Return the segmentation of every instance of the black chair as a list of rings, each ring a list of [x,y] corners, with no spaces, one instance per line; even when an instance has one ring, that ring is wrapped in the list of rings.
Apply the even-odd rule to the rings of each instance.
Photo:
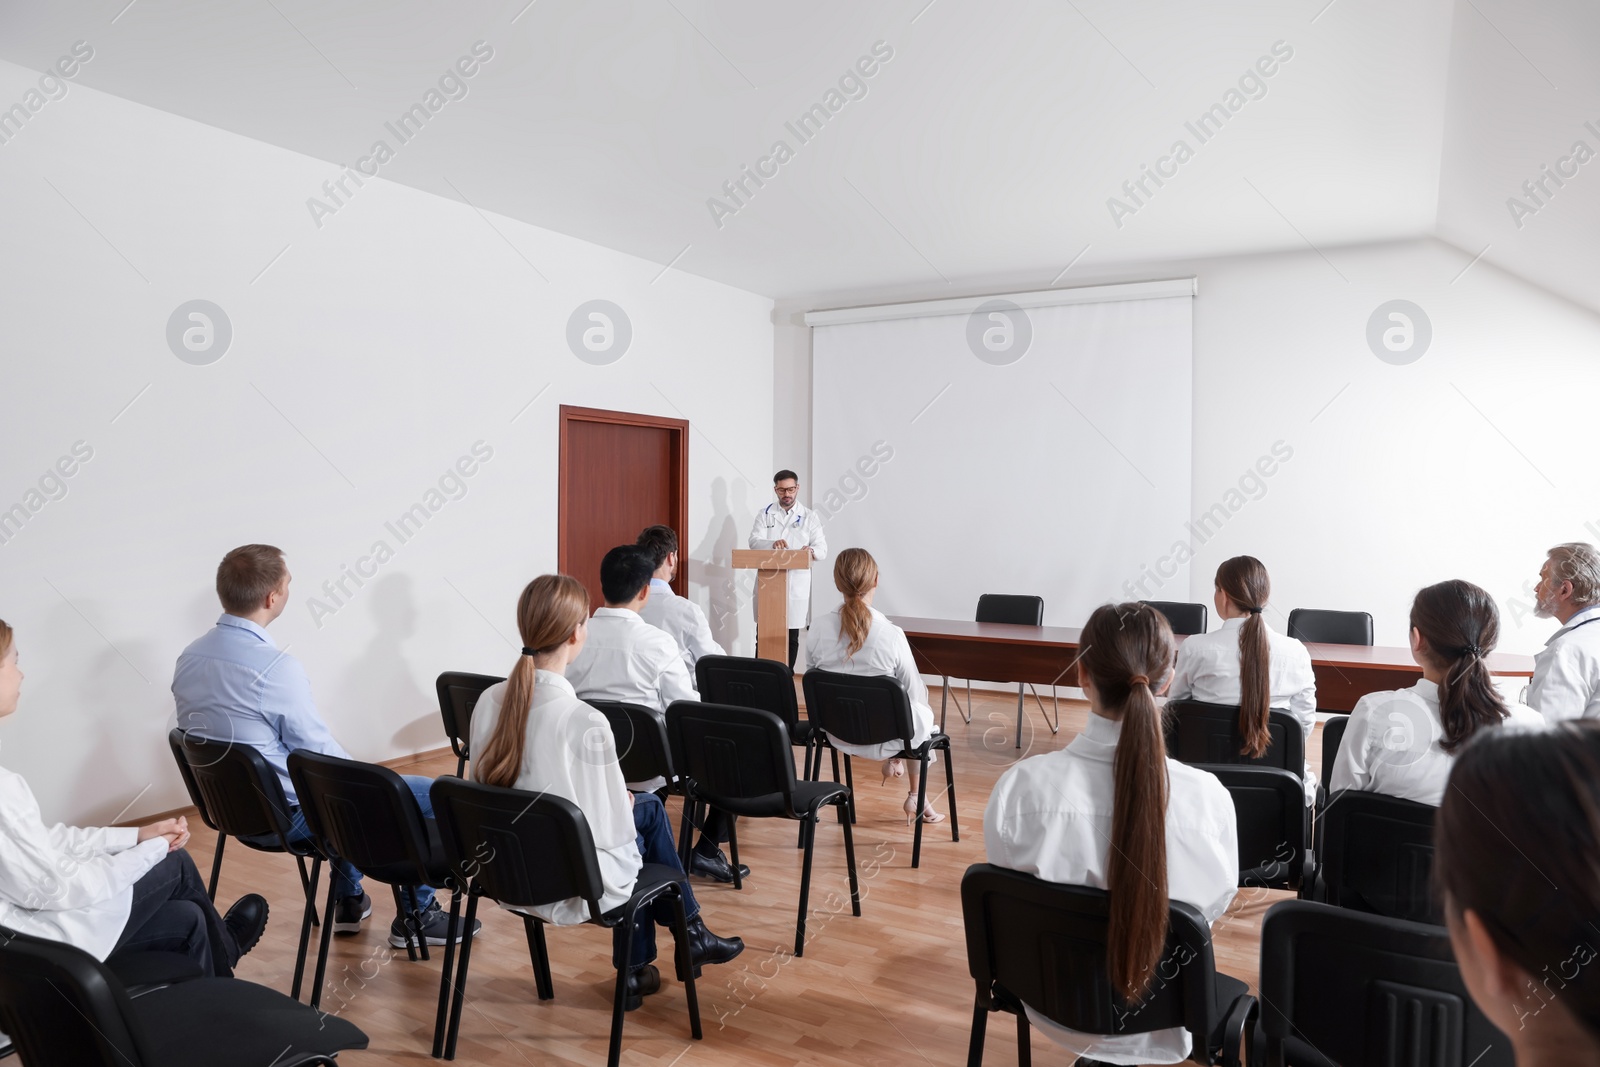
[[[1044,603],[1042,597],[1030,595],[982,594],[979,599],[975,617],[976,622],[1038,626],[1043,624]],[[1059,700],[1055,699],[1055,721],[1052,723],[1037,692],[1030,683],[1018,683],[1016,747],[1020,748],[1025,689],[1032,689],[1042,717],[1054,735],[1059,729]],[[943,676],[940,715],[940,731],[945,729],[946,704],[949,697],[949,678]],[[967,681],[967,707],[963,709],[958,700],[957,707],[965,722],[970,724],[972,716],[972,700],[971,679]],[[980,680],[997,681],[1009,681],[1009,679],[989,678]]]
[[[1168,754],[1181,762],[1191,764],[1237,764],[1282,768],[1303,779],[1305,763],[1305,739],[1300,722],[1287,712],[1276,709],[1269,710],[1269,745],[1261,757],[1243,756],[1244,739],[1239,729],[1240,709],[1236,706],[1213,704],[1189,700],[1174,700],[1167,705],[1164,724]]]
[[[381,766],[298,750],[289,754],[287,766],[314,841],[326,860],[335,856],[354,866],[363,876],[390,885],[398,914],[402,917],[409,959],[429,959],[427,940],[420,932],[421,917],[414,886],[445,887],[449,870],[434,820],[425,819],[411,789],[398,773]],[[320,1003],[333,923],[336,879],[330,877],[310,1005],[316,1008]]]
[[[368,1037],[351,1023],[317,1011],[271,989],[241,979],[204,977],[132,992],[111,968],[72,945],[13,932],[0,940],[0,1030],[7,1032],[27,1067],[234,1067],[239,1064],[270,1064],[279,1067],[332,1064],[339,1050],[367,1048]]]
[[[1282,901],[1268,910],[1261,931],[1259,1042],[1252,1042],[1252,1065],[1328,1067],[1338,1063],[1400,1067],[1513,1067],[1511,1044],[1474,1005],[1463,983],[1445,928],[1364,914],[1306,901]]]
[[[1322,782],[1325,787],[1331,788],[1333,770],[1349,721],[1349,716],[1336,714],[1323,723],[1322,733],[1321,766]]]
[[[465,767],[470,758],[471,716],[476,703],[486,689],[507,679],[501,677],[465,672],[443,672],[436,679],[436,688],[444,728],[452,750],[458,761],[456,776],[464,776]]]
[[[1206,605],[1201,603],[1173,602],[1147,600],[1140,602],[1156,609],[1166,617],[1175,635],[1193,635],[1206,633],[1208,624],[1208,610]]]
[[[667,731],[672,746],[674,765],[681,769],[686,791],[686,805],[708,804],[733,815],[754,818],[786,818],[800,821],[804,851],[794,954],[803,955],[815,835],[822,807],[835,806],[843,830],[853,914],[861,915],[851,824],[848,815],[851,791],[841,784],[795,780],[790,737],[785,723],[773,713],[759,709],[678,700],[667,708]],[[730,841],[736,889],[740,887],[736,841]]]
[[[691,961],[681,873],[666,865],[646,864],[640,871],[630,900],[603,914],[598,904],[605,891],[590,827],[580,809],[561,797],[440,777],[430,791],[455,882],[467,886],[466,931],[461,944],[459,968],[454,969],[454,941],[446,946],[433,1050],[434,1057],[454,1058],[473,942],[473,927],[480,897],[514,908],[528,908],[579,897],[587,901],[590,924],[612,929],[620,947],[608,1057],[608,1067],[618,1064],[627,993],[627,976],[632,967],[630,933],[638,910],[666,895],[675,905],[676,964],[685,988],[693,1038],[701,1039],[702,1031]],[[553,999],[553,985],[541,919],[524,915],[539,1000]],[[452,897],[451,928],[459,925],[460,894]]]
[[[1442,909],[1431,884],[1436,807],[1373,792],[1345,789],[1332,794],[1318,823],[1319,853],[1323,864],[1315,898],[1331,905],[1409,921],[1443,924]]]
[[[808,716],[817,728],[848,744],[868,746],[912,739],[915,733],[910,698],[895,679],[884,676],[855,676],[814,669],[802,676]],[[936,729],[926,742],[914,749],[903,748],[895,758],[919,760],[920,767],[912,867],[919,867],[924,823],[920,816],[926,804],[930,752],[943,749],[947,786],[947,801],[953,841],[960,841],[949,736]],[[851,757],[845,756],[847,774]]]
[[[655,790],[659,796],[683,795],[683,789],[674,768],[663,717],[652,708],[626,702],[592,700],[585,702],[604,715],[612,731],[620,769],[625,782],[646,782],[659,778],[665,779],[665,785]],[[691,826],[690,805],[684,804],[678,839],[683,848],[685,868],[689,862],[687,852]],[[731,843],[736,832],[731,819],[727,825]]]
[[[1305,896],[1313,883],[1317,868],[1317,854],[1311,846],[1311,823],[1304,799],[1304,789],[1301,777],[1281,768],[1239,765],[1196,765],[1217,777],[1232,796],[1236,818],[1240,886],[1295,890]]]
[[[230,835],[256,851],[291,855],[297,862],[304,898],[303,915],[291,993],[297,1001],[301,992],[311,927],[317,924],[316,895],[323,859],[309,840],[289,841],[294,809],[286,797],[278,775],[255,747],[205,739],[176,727],[169,732],[169,743],[191,800],[204,824],[218,833],[207,894],[214,900],[226,841]],[[313,860],[309,876],[305,864],[307,856]]]
[[[777,715],[784,724],[792,745],[806,750],[801,779],[810,779],[816,736],[811,721],[800,718],[792,671],[784,664],[764,659],[729,656],[703,656],[695,664],[697,689],[702,701],[707,703],[761,709]]]
[[[1005,1010],[1017,1015],[1019,1064],[1025,1067],[1031,1062],[1027,1006],[1055,1022],[1082,1033],[1121,1036],[1182,1027],[1192,1035],[1191,1060],[1205,1064],[1221,1063],[1237,1067],[1242,1036],[1257,1008],[1244,983],[1215,969],[1210,929],[1198,910],[1177,900],[1169,903],[1167,947],[1142,1006],[1131,1007],[1113,988],[1106,971],[1110,896],[1103,890],[1046,882],[1029,875],[985,864],[969,866],[960,886],[969,969],[977,987],[967,1067],[981,1067],[988,1013]]]
[[[1289,636],[1305,642],[1342,644],[1370,646],[1374,644],[1372,615],[1364,612],[1296,608],[1290,612],[1287,630]]]

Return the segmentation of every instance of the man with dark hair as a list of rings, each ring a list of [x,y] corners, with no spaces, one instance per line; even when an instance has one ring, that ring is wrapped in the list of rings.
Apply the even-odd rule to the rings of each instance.
[[[275,771],[292,806],[291,843],[310,837],[286,763],[289,752],[301,750],[348,759],[352,757],[333,737],[313,702],[309,680],[300,662],[277,647],[265,628],[281,615],[286,606],[291,577],[281,550],[270,545],[246,545],[228,552],[217,570],[216,589],[224,610],[213,629],[189,645],[179,657],[172,684],[178,726],[203,738],[246,745],[258,750]],[[329,864],[337,885],[333,933],[357,933],[373,908],[371,898],[363,892],[361,876],[350,864],[336,859]],[[428,886],[417,886],[416,893],[421,915],[420,933],[433,945],[445,945],[450,922]],[[432,818],[429,778],[403,775],[427,818]],[[398,916],[391,925],[389,943],[396,948],[406,946],[405,921]]]
[[[813,511],[798,503],[798,478],[794,471],[785,469],[774,474],[775,503],[767,505],[756,517],[748,539],[748,547],[752,549],[809,549],[813,560],[826,559],[826,545],[820,517]],[[788,660],[791,670],[797,657],[800,628],[808,626],[811,580],[809,568],[786,571],[787,605],[787,622],[789,633]]]
[[[613,547],[601,560],[600,579],[605,606],[596,609],[588,623],[587,638],[581,651],[566,668],[565,675],[580,700],[620,701],[648,707],[664,719],[666,707],[676,700],[696,701],[700,699],[678,643],[670,636],[644,620],[640,613],[651,596],[650,582],[657,565],[651,551],[635,545]],[[733,871],[712,833],[703,836],[693,851],[690,871],[723,882],[733,881]],[[648,793],[666,784],[660,777],[650,781],[627,783],[631,790]]]
[[[677,570],[679,558],[679,541],[672,528],[664,525],[653,525],[641,532],[636,544],[650,553],[656,567],[649,584],[651,592],[641,612],[643,619],[672,637],[680,647],[687,666],[692,674],[696,663],[701,656],[726,654],[712,635],[705,614],[695,602],[675,594],[670,584]]]

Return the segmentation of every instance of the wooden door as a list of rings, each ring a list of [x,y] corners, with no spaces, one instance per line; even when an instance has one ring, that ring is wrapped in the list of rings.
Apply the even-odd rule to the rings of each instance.
[[[594,607],[603,604],[598,571],[602,557],[614,546],[633,543],[641,530],[654,523],[672,526],[680,542],[679,566],[671,586],[678,595],[687,595],[687,569],[683,550],[688,542],[687,471],[688,422],[684,420],[562,405],[560,409],[560,443],[558,512],[558,564],[561,572],[577,578],[589,590]]]

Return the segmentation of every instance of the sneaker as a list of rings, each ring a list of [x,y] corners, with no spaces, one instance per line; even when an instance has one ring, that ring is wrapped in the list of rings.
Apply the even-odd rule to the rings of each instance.
[[[436,897],[420,915],[419,931],[429,946],[442,946],[447,943],[450,923],[449,914],[443,910]],[[389,943],[393,948],[407,948],[407,928],[405,918],[398,917],[392,921]],[[481,920],[474,919],[472,931],[475,936],[481,929]],[[459,931],[454,939],[458,944],[463,937]]]
[[[332,931],[337,934],[352,934],[360,932],[363,921],[372,914],[372,901],[369,895],[363,893],[358,896],[343,897],[335,903]]]

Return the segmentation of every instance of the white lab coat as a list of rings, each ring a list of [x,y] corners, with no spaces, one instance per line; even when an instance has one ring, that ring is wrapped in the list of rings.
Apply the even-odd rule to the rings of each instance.
[[[1535,655],[1535,670],[1527,695],[1527,703],[1552,723],[1577,718],[1600,719],[1600,604],[1581,610],[1547,640],[1546,647]]]
[[[752,549],[769,549],[778,540],[785,540],[788,549],[812,548],[816,562],[826,559],[827,549],[820,515],[798,502],[787,512],[775,501],[757,513],[748,540],[748,547]],[[809,569],[787,571],[787,628],[800,629],[808,625],[811,584],[811,574]]]
[[[702,656],[726,654],[721,646],[715,641],[704,613],[694,601],[678,596],[667,582],[652,577],[649,596],[640,613],[644,621],[670,635],[679,645],[686,665],[693,677],[695,664]]]
[[[842,634],[840,611],[834,610],[815,622],[809,632],[806,651],[808,668],[858,676],[890,676],[907,692],[911,705],[915,735],[907,744],[889,743],[867,746],[841,743],[829,735],[829,742],[839,751],[858,757],[881,760],[895,757],[902,748],[914,748],[926,742],[933,732],[935,723],[926,686],[919,674],[904,630],[872,607],[870,628],[865,643],[852,657],[848,655],[848,643]],[[937,753],[929,751],[929,765],[936,761]]]
[[[1106,889],[1114,802],[1113,762],[1122,724],[1091,713],[1085,728],[1062,750],[1024,759],[1003,774],[993,790],[984,816],[987,862],[1056,883]],[[1169,792],[1166,820],[1168,898],[1195,906],[1212,925],[1222,916],[1235,895],[1239,873],[1236,819],[1231,795],[1214,775],[1167,758]],[[1190,1052],[1190,1037],[1182,1027],[1122,1036],[1089,1035],[1060,1026],[1028,1009],[1031,1023],[1072,1054],[1116,1064],[1163,1064],[1184,1062]]]
[[[1441,805],[1455,756],[1441,747],[1443,733],[1438,685],[1423,678],[1409,689],[1369,693],[1360,698],[1350,716],[1327,787],[1332,791],[1349,788],[1381,793],[1434,806]],[[1505,724],[1542,728],[1546,722],[1537,712],[1521,704],[1513,704]]]

